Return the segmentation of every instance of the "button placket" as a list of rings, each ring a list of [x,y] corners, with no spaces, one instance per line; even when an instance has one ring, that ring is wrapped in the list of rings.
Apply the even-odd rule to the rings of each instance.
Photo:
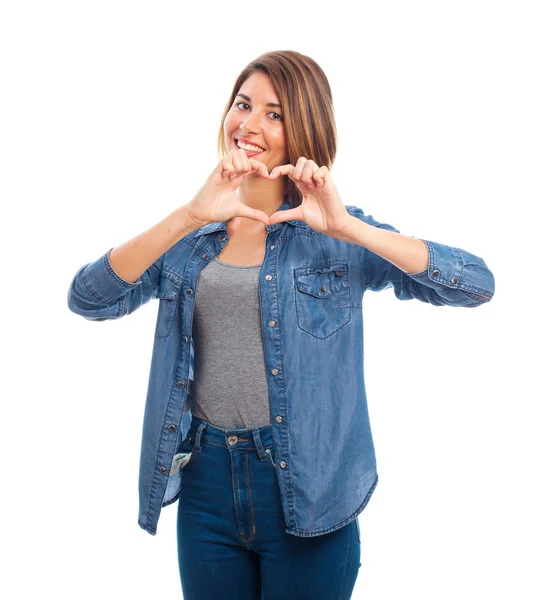
[[[268,324],[272,329],[278,325],[275,320],[271,319]],[[265,274],[265,281],[272,281],[274,277],[270,274]],[[277,415],[274,420],[278,423],[282,423],[283,419],[281,415]],[[271,373],[275,376],[279,374],[279,369],[275,367],[275,368],[271,369]],[[271,459],[273,465],[271,450],[266,448],[265,453],[268,454]],[[281,468],[286,468],[286,462],[282,460],[279,464],[280,464]],[[273,245],[271,245],[269,250],[272,250],[276,247]],[[327,290],[326,288],[321,291],[326,292]]]

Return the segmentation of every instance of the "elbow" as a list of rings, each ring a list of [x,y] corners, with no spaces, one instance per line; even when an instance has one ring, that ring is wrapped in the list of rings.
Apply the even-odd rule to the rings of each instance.
[[[103,304],[85,297],[78,294],[72,285],[68,291],[67,296],[67,304],[68,308],[71,312],[91,321],[104,321],[110,319],[116,319],[121,317],[124,313],[122,302],[118,300],[114,304],[110,305]]]

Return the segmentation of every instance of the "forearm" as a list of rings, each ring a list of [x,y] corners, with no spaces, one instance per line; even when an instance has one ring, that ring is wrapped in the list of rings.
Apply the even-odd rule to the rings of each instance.
[[[130,283],[135,283],[144,272],[161,256],[183,237],[200,226],[192,221],[182,205],[167,217],[146,231],[111,250],[109,256],[110,265],[121,278]]]
[[[427,245],[420,239],[406,236],[399,233],[377,228],[350,215],[347,226],[338,234],[333,236],[339,239],[362,246],[390,262],[406,273],[411,274],[419,273],[428,268],[429,256]]]

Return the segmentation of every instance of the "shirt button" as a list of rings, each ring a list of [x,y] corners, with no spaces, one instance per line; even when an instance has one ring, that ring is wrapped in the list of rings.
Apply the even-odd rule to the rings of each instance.
[[[172,424],[168,428],[169,431],[172,432],[176,431],[176,426]]]
[[[280,461],[280,463],[279,463],[281,467],[281,468],[285,468],[286,466],[286,465],[285,461]]]
[[[210,255],[208,254],[203,254],[202,256],[203,260],[208,260],[210,257]]]
[[[268,281],[272,280],[272,275],[268,275],[268,273],[265,277],[266,280]]]
[[[188,336],[184,336],[183,339],[183,341],[187,343],[189,340]]]
[[[276,375],[280,372],[279,371],[277,368],[273,368],[275,369],[272,369],[271,373],[274,375]]]
[[[455,276],[451,281],[452,285],[456,285],[458,282],[458,280]]]
[[[283,422],[282,421],[282,417],[278,415],[277,417],[276,415],[276,421],[279,423]]]
[[[179,381],[178,383],[177,381],[177,386],[181,388],[183,388],[185,384],[184,383],[183,381]]]
[[[161,473],[164,474],[168,471],[167,470],[165,467],[161,467],[160,470]]]
[[[221,235],[220,237],[219,235],[219,241],[224,241],[226,240],[226,236],[225,235]]]
[[[189,296],[191,296],[193,294],[193,290],[190,288],[186,290],[186,294]]]
[[[270,248],[271,250],[274,249],[275,246],[273,245],[272,244]]]
[[[269,322],[269,326],[271,327],[275,327],[276,323],[276,321],[272,320],[270,321]]]
[[[440,271],[435,269],[435,270],[432,271],[431,276],[436,278],[437,277],[440,275]]]
[[[237,436],[233,435],[231,436],[229,436],[228,439],[229,444],[234,445],[236,444],[238,440]]]
[[[327,287],[325,286],[321,286],[320,290],[322,293],[326,293],[327,291]]]

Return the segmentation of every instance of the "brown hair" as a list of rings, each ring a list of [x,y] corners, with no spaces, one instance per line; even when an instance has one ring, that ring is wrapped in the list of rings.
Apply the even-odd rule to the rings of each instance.
[[[331,89],[327,78],[320,66],[311,58],[295,51],[284,50],[267,52],[250,62],[242,71],[237,78],[222,117],[218,135],[218,152],[221,160],[226,154],[224,135],[224,121],[242,84],[253,72],[261,71],[270,77],[282,106],[288,162],[295,166],[300,156],[314,161],[319,167],[326,166],[330,169],[335,159],[337,144],[337,135]],[[286,175],[285,195],[292,208],[299,206],[303,200],[296,184]]]

